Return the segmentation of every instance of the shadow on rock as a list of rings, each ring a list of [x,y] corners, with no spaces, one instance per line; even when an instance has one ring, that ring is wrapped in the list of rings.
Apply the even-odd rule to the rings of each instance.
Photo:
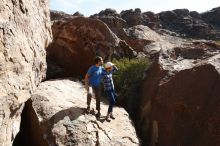
[[[84,115],[85,114],[85,110],[84,108],[76,107],[71,107],[71,108],[63,110],[62,110],[58,112],[49,119],[49,121],[51,121],[54,125],[54,123],[58,123],[59,121],[64,119],[66,117],[70,117],[68,118],[72,121],[76,119],[81,115]]]

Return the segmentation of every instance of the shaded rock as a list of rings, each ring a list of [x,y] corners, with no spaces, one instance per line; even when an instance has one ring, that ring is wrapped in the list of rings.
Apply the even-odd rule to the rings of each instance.
[[[207,22],[213,25],[218,27],[219,29],[220,27],[220,17],[219,19],[220,13],[220,7],[216,7],[218,8],[213,8],[213,9],[207,12],[205,12],[201,14],[203,19]]]
[[[146,78],[143,84],[142,95],[140,102],[139,117],[137,119],[140,131],[145,145],[156,145],[160,146],[181,145],[199,145],[203,146],[210,145],[218,145],[220,141],[219,134],[219,128],[220,119],[218,115],[220,114],[220,96],[219,92],[220,88],[220,69],[219,65],[220,55],[220,46],[212,42],[202,41],[196,41],[186,44],[181,47],[175,47],[172,49],[163,49],[158,55],[158,57],[146,73]]]
[[[48,145],[89,145],[93,146],[98,145],[102,146],[111,145],[121,145],[125,146],[129,145],[133,146],[135,145],[139,145],[139,141],[136,135],[136,133],[131,121],[130,120],[127,113],[124,109],[116,107],[114,111],[116,119],[109,122],[104,120],[105,116],[100,118],[99,120],[96,119],[94,113],[89,114],[85,114],[86,100],[86,95],[84,87],[79,83],[68,80],[55,80],[41,83],[36,91],[32,97],[32,104],[37,116],[40,123],[40,128],[46,141],[47,141]],[[107,112],[108,105],[101,104],[101,114],[105,115]],[[92,102],[92,107],[94,107],[96,103]],[[30,124],[32,123],[30,120]]]
[[[68,75],[65,70],[65,69],[61,67],[61,66],[56,63],[56,61],[54,61],[54,59],[47,56],[46,61],[47,59],[47,69],[46,76],[46,80],[59,78],[68,77]]]
[[[106,16],[121,17],[120,16],[116,11],[116,10],[108,8],[108,9],[103,10],[98,13],[98,15],[99,17]]]
[[[129,27],[131,27],[137,25],[146,25],[147,23],[147,21],[145,19],[145,15],[142,14],[140,9],[136,8],[138,9],[132,10],[133,9],[122,11],[120,14],[122,19],[124,19],[127,23]]]
[[[71,15],[61,11],[51,10],[50,11],[50,15],[51,21],[58,20],[66,18],[73,16]]]
[[[11,1],[1,0],[0,5],[0,141],[2,146],[7,146],[11,145],[15,137],[19,130],[20,124],[20,115],[23,108],[24,103],[30,96],[30,95],[39,83],[45,78],[46,74],[46,54],[45,49],[51,41],[51,32],[49,16],[48,2],[47,0],[35,1],[31,1],[15,0]]]
[[[178,16],[177,15],[175,12],[171,11],[167,11],[159,13],[159,17],[161,21],[166,21],[170,23],[171,23],[175,20],[176,20]]]
[[[156,30],[160,28],[160,23],[159,16],[158,15],[153,13],[154,12],[147,11],[149,12],[144,12],[143,15],[145,15],[146,22],[147,24],[145,25],[151,28],[151,29]]]
[[[208,21],[208,23],[204,21],[199,13],[194,11],[195,12],[189,12],[189,10],[185,9],[178,9],[171,11],[167,11],[159,13],[159,17],[162,28],[167,29],[171,31],[173,31],[177,33],[181,36],[186,37],[198,38],[211,39],[218,39],[219,37],[219,30],[216,30]]]
[[[198,19],[201,19],[201,16],[198,12],[194,11],[190,11],[190,16]]]
[[[187,9],[176,9],[172,11],[179,16],[188,16],[189,14],[189,10]]]
[[[75,16],[85,16],[79,12],[76,12],[72,15]]]

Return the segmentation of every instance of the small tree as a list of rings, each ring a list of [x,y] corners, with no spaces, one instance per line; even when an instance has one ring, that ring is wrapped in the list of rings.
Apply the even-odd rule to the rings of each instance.
[[[141,83],[141,82],[143,79],[144,72],[147,68],[149,66],[149,62],[148,59],[144,58],[138,58],[134,59],[122,58],[124,59],[117,60],[113,60],[113,62],[119,69],[119,70],[114,76],[113,75],[116,92],[118,94],[117,101],[118,104],[125,107],[129,112],[133,109],[130,108],[135,108],[137,99],[139,96],[139,91]]]

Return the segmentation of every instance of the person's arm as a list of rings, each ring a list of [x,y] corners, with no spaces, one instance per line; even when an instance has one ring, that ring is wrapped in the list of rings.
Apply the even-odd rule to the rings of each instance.
[[[117,66],[115,65],[113,66],[116,71],[118,71],[119,70]]]
[[[85,76],[84,81],[85,83],[85,87],[88,92],[89,88],[89,76],[88,72]]]
[[[94,68],[90,67],[86,74],[84,79],[86,91],[87,90],[88,92],[89,88],[89,79],[92,73],[93,73],[93,69]]]
[[[114,65],[113,68],[112,73],[114,73],[118,71],[120,69],[116,68],[118,67]]]

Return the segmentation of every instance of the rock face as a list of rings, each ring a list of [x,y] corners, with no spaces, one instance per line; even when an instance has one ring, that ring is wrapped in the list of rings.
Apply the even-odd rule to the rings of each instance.
[[[117,48],[121,53],[119,56],[122,56],[128,54],[122,50],[127,48],[122,48],[118,45],[120,40],[103,22],[97,19],[80,17],[73,17],[75,18],[70,18],[55,22],[52,27],[54,37],[53,41],[47,50],[49,56],[54,59],[57,63],[67,70],[69,75],[84,76],[86,72],[90,65],[94,64],[94,59],[96,55],[100,55],[106,60],[110,60],[113,54],[117,56],[117,51],[113,51]],[[132,53],[132,50],[126,50]]]
[[[195,41],[197,42],[188,43],[181,47],[175,47],[172,49],[163,49],[158,55],[157,59],[146,73],[146,79],[143,84],[142,96],[139,103],[140,107],[138,112],[139,114],[137,121],[143,140],[144,145],[148,145],[152,146],[191,145],[207,146],[208,145],[217,146],[220,142],[220,131],[219,127],[220,119],[219,115],[220,113],[220,66],[220,46],[212,42],[203,42]]]
[[[98,121],[95,117],[94,113],[90,114],[85,114],[86,100],[86,94],[83,86],[79,83],[68,80],[56,80],[52,81],[48,81],[41,83],[36,91],[33,95],[31,99],[33,108],[36,113],[39,124],[40,127],[35,127],[36,129],[40,129],[42,134],[44,138],[44,143],[46,140],[46,145],[52,146],[57,145],[61,146],[64,145],[68,146],[77,145],[89,145],[93,146],[98,145],[102,146],[111,145],[134,146],[140,144],[138,139],[134,128],[125,110],[121,108],[115,107],[114,111],[116,119],[109,122],[104,120],[105,116],[101,117]],[[107,109],[108,105],[101,104],[101,114],[104,115],[107,113]],[[27,117],[33,117],[33,113],[29,112],[30,115]],[[30,124],[34,122],[33,119],[29,119]],[[93,108],[96,103],[92,102],[91,104]],[[28,139],[32,137],[30,133]]]
[[[0,5],[0,140],[2,146],[7,146],[11,145],[16,135],[19,130],[20,122],[20,114],[23,107],[23,103],[30,97],[30,95],[39,83],[45,78],[46,72],[46,54],[45,49],[49,43],[51,39],[51,32],[49,16],[48,2],[47,0],[31,1],[17,0],[9,1],[5,0],[1,0]]]

